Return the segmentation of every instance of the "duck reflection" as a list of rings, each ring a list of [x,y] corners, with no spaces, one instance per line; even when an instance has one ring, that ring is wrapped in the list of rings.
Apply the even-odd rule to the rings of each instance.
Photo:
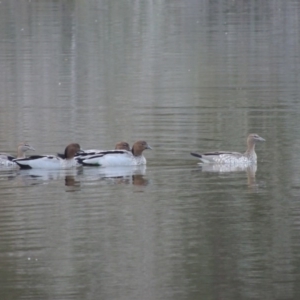
[[[130,185],[128,184],[144,186],[148,184],[148,180],[143,177],[146,173],[146,165],[140,165],[138,166],[120,166],[116,167],[96,168],[84,168],[85,177],[86,183],[91,184],[99,184],[99,182],[107,184],[123,184]]]
[[[80,190],[81,184],[88,185],[98,185],[99,183],[108,184],[120,184],[144,186],[148,184],[148,180],[143,177],[146,173],[146,168],[145,164],[140,166],[111,167],[103,168],[84,168],[65,170],[49,170],[39,169],[19,170],[14,178],[18,178],[22,183],[24,185],[32,185],[47,184],[52,181],[64,180],[65,186],[74,188],[68,189],[68,191]]]
[[[144,186],[148,185],[149,182],[142,176],[144,175],[133,175],[132,178],[132,184],[138,186]]]
[[[246,172],[247,176],[247,183],[249,187],[253,187],[256,186],[256,181],[255,177],[257,169],[257,165],[256,164],[246,165],[233,165],[227,164],[229,165],[223,164],[199,164],[200,167],[202,171],[202,172],[221,173],[219,174],[238,172]]]
[[[57,181],[62,180],[64,179],[66,187],[67,186],[76,186],[80,185],[80,182],[74,179],[83,171],[81,169],[59,170],[52,170],[34,169],[30,169],[28,170],[20,170],[18,173],[18,177],[22,178],[23,184],[28,185],[45,184],[50,181]]]
[[[81,184],[80,181],[76,180],[75,176],[71,175],[66,175],[65,177],[65,181],[66,191],[70,192],[79,191],[80,189]]]

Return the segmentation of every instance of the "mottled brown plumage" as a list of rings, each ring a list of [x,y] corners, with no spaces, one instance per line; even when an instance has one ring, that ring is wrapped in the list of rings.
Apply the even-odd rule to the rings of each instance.
[[[258,142],[264,141],[266,140],[256,134],[249,134],[247,138],[247,149],[244,154],[236,152],[225,151],[221,151],[201,153],[192,153],[190,154],[200,159],[202,163],[206,163],[229,164],[242,164],[257,163],[257,156],[255,152],[255,144]]]

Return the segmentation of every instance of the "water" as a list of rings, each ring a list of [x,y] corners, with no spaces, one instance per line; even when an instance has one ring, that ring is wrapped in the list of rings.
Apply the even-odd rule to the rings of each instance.
[[[133,144],[138,139],[145,139],[154,149],[144,152],[148,162],[146,168],[119,168],[112,170],[93,168],[64,171],[23,171],[0,168],[0,299],[274,299],[299,299],[300,225],[300,150],[299,129],[300,124],[299,39],[299,3],[295,1],[99,1],[12,1],[0,2],[0,152],[15,153],[18,142],[27,141],[41,154],[62,152],[69,142],[79,142],[83,148],[111,149],[121,139]],[[258,169],[234,170],[199,167],[197,159],[188,154],[193,151],[226,150],[244,151],[246,135],[255,131],[267,140],[257,146]]]

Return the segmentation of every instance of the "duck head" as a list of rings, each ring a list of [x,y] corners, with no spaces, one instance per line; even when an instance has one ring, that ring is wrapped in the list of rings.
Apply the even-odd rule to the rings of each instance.
[[[65,159],[70,159],[74,158],[74,156],[78,153],[79,155],[82,151],[79,144],[77,143],[72,143],[68,145],[65,149],[64,155]]]
[[[263,142],[266,140],[258,135],[259,134],[251,133],[253,134],[249,134],[247,139],[247,143],[248,145],[251,144],[251,145],[256,143],[257,142]]]
[[[147,149],[153,149],[149,146],[151,145],[148,145],[146,141],[139,141],[135,142],[132,148],[132,152],[134,156],[138,156],[142,155],[142,152]]]
[[[118,142],[115,146],[115,150],[125,150],[130,151],[130,147],[128,143],[126,142]]]
[[[19,144],[17,150],[17,158],[25,158],[25,152],[29,150],[35,151],[35,150],[32,146],[25,142],[23,142]]]

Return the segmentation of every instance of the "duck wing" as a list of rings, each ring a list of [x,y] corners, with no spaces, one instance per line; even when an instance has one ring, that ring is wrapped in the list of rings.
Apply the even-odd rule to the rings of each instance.
[[[109,151],[104,151],[96,155],[91,155],[86,157],[84,156],[77,157],[76,160],[80,163],[86,166],[117,166],[128,165],[132,165],[132,160],[133,156],[131,152],[124,150],[111,150]]]
[[[243,157],[243,154],[238,152],[222,151],[214,151],[216,152],[197,153],[194,152],[190,153],[191,155],[196,157],[200,159],[203,163],[226,163],[233,159],[235,160],[240,158]]]
[[[22,169],[30,169],[35,168],[48,169],[57,168],[57,167],[60,163],[61,159],[59,157],[52,155],[33,155],[26,158],[18,159],[14,159],[13,161],[17,163],[20,167]]]
[[[11,155],[4,153],[0,153],[0,162],[1,160],[5,160],[12,161],[14,158],[15,160],[15,157]]]

